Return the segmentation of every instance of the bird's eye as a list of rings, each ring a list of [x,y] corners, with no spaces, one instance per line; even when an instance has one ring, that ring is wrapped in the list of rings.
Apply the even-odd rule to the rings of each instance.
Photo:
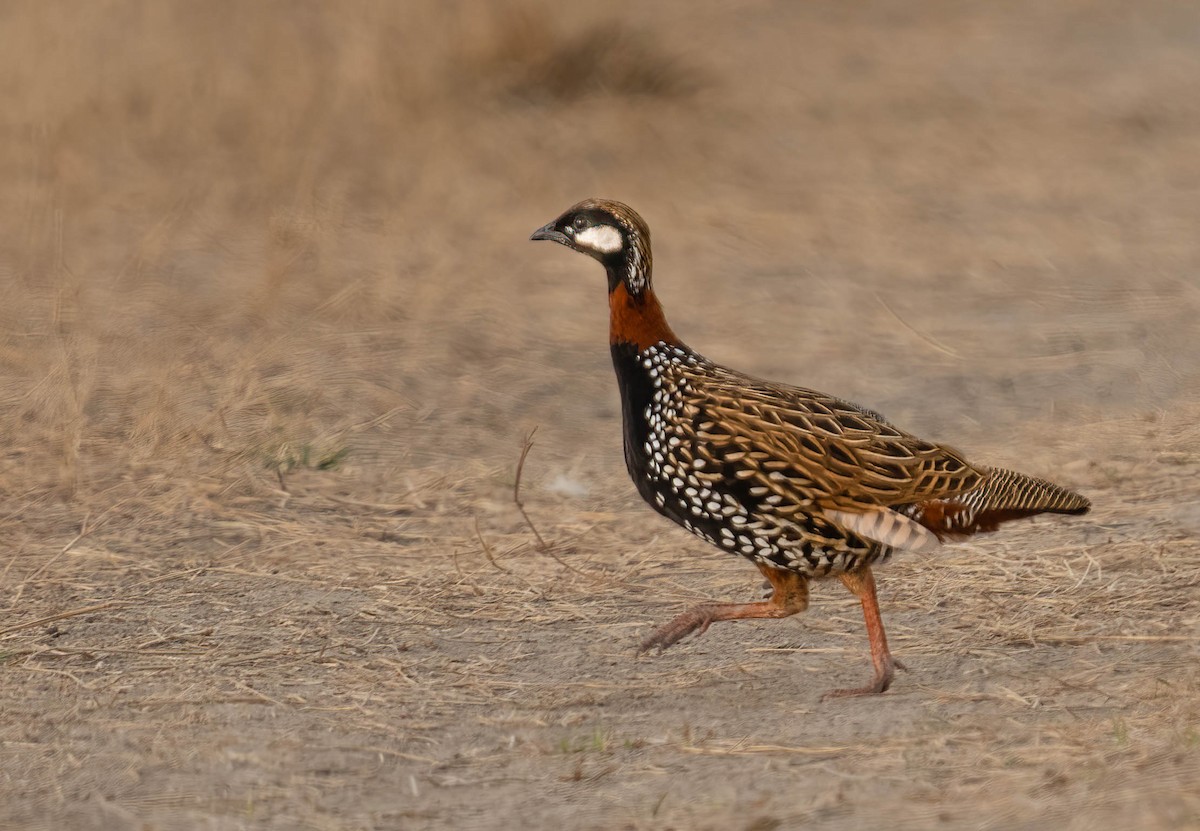
[[[576,216],[573,221],[572,226],[578,231],[583,230],[588,227],[589,223],[588,219],[583,216]]]

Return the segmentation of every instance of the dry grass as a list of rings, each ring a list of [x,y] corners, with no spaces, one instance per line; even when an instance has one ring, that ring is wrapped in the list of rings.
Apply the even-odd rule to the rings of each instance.
[[[0,826],[27,828],[750,827],[1188,828],[1200,823],[1200,505],[1197,192],[1197,11],[1186,3],[982,6],[812,3],[561,8],[546,3],[369,5],[112,2],[13,4],[0,13],[1,88],[0,391]],[[654,226],[660,287],[676,328],[711,356],[756,373],[839,392],[981,459],[1053,477],[1089,493],[1097,510],[1084,520],[1034,522],[932,558],[904,557],[878,574],[891,641],[911,668],[878,700],[818,704],[819,693],[869,671],[854,599],[822,584],[807,615],[779,624],[725,625],[656,657],[634,657],[638,636],[694,600],[752,596],[755,572],[698,545],[641,506],[623,475],[598,273],[562,253],[526,245],[528,233],[578,197],[621,197],[642,209]]]

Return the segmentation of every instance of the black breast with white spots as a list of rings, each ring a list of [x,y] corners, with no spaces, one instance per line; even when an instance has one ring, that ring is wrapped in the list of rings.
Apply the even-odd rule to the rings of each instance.
[[[641,495],[658,511],[714,545],[761,563],[817,577],[843,571],[889,556],[891,550],[845,531],[818,511],[812,512],[757,477],[755,469],[739,463],[739,452],[719,452],[707,438],[723,429],[698,402],[694,387],[717,368],[702,357],[682,347],[660,343],[638,353],[614,347],[613,353],[622,392],[627,467]]]

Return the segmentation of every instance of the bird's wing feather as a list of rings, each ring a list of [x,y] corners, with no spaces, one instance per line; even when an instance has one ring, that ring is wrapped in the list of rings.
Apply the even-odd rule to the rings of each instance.
[[[755,380],[711,366],[686,381],[686,408],[702,445],[708,446],[714,462],[736,461],[744,476],[761,479],[764,485],[807,506],[853,513],[955,496],[978,486],[988,473],[972,466],[954,449],[925,441],[899,430],[876,413],[819,392]]]
[[[824,510],[825,515],[844,528],[866,538],[893,548],[922,553],[933,553],[941,547],[941,542],[937,535],[914,520],[889,508],[873,507],[860,511],[846,511],[829,508]]]

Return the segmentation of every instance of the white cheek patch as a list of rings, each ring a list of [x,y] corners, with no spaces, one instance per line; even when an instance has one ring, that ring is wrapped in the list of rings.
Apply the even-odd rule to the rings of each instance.
[[[620,250],[623,246],[621,234],[616,227],[609,225],[597,225],[585,229],[574,236],[577,245],[605,254],[611,254]]]

